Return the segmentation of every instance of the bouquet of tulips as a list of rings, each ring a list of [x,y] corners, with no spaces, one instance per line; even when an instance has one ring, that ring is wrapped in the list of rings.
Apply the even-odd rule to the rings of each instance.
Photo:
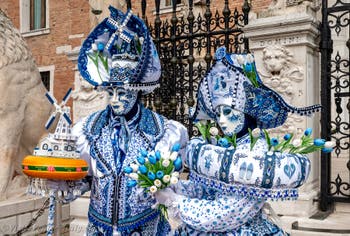
[[[320,150],[323,152],[328,153],[332,152],[335,144],[331,141],[326,141],[320,138],[313,139],[311,136],[312,132],[312,128],[307,128],[301,138],[295,138],[293,134],[287,134],[281,139],[274,137],[271,138],[267,130],[258,128],[252,130],[248,128],[250,140],[250,149],[252,150],[257,141],[264,136],[268,146],[268,151],[284,152],[306,154],[314,152]],[[223,136],[219,135],[219,131],[214,125],[214,123],[210,122],[201,121],[195,124],[202,136],[206,140],[216,140],[216,145],[227,148],[233,146],[235,149],[237,145],[236,140],[236,134],[232,135],[231,137],[227,136]]]
[[[153,194],[159,190],[164,189],[172,185],[177,184],[179,177],[179,171],[181,171],[183,166],[181,157],[178,152],[180,148],[180,144],[176,143],[169,151],[161,153],[160,151],[156,151],[148,152],[147,150],[143,149],[140,150],[140,154],[135,162],[124,168],[124,171],[130,179],[127,184],[129,187],[133,187],[137,185],[145,189],[149,192]],[[168,218],[167,208],[165,205],[159,204],[158,207],[161,213],[162,217]]]

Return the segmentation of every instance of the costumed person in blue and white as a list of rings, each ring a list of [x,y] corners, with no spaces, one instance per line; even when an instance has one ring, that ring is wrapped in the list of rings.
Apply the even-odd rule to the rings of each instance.
[[[219,142],[199,137],[192,138],[187,146],[186,157],[186,163],[190,170],[189,180],[180,182],[175,190],[167,189],[155,193],[158,202],[174,209],[183,223],[175,232],[175,235],[285,235],[284,231],[266,217],[262,210],[267,199],[297,199],[297,190],[307,179],[310,169],[310,160],[304,155],[269,151],[267,142],[259,128],[265,129],[278,127],[284,123],[289,112],[305,115],[310,114],[318,110],[320,106],[314,106],[303,108],[296,108],[289,105],[275,92],[263,85],[257,73],[249,78],[243,70],[249,71],[254,64],[252,54],[227,54],[225,48],[219,48],[216,52],[216,61],[206,76],[200,82],[197,97],[197,103],[192,115],[193,120],[214,120],[228,138],[234,137],[234,145],[230,145],[219,139]],[[252,146],[248,128],[255,131],[252,135],[259,138]]]
[[[144,236],[165,235],[169,232],[170,226],[166,220],[160,220],[159,211],[150,207],[156,203],[154,198],[143,190],[127,184],[128,177],[123,173],[123,168],[136,160],[141,148],[149,151],[153,150],[168,151],[175,143],[179,143],[184,147],[188,139],[187,131],[185,127],[176,121],[170,120],[144,107],[140,102],[140,96],[153,91],[159,84],[161,69],[159,58],[149,32],[144,22],[130,11],[125,14],[113,7],[109,7],[111,15],[100,23],[90,34],[83,43],[78,60],[78,67],[83,78],[99,89],[107,91],[110,96],[110,102],[106,109],[95,113],[79,121],[73,128],[73,134],[78,137],[77,148],[81,152],[81,157],[89,163],[89,176],[91,180],[91,195],[88,215],[89,221],[86,235],[140,235]]]

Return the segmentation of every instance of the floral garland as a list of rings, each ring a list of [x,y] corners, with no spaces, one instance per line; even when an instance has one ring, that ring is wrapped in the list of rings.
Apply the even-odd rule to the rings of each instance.
[[[254,149],[254,146],[259,139],[264,138],[268,146],[268,151],[281,152],[286,152],[296,154],[306,154],[321,150],[321,151],[325,153],[329,153],[333,151],[334,143],[333,141],[326,141],[320,138],[313,139],[311,136],[312,132],[312,128],[307,128],[301,138],[295,138],[295,135],[290,133],[284,135],[282,140],[273,136],[271,139],[269,132],[265,129],[256,128],[252,130],[248,128],[250,140],[250,150]],[[232,136],[223,136],[219,134],[219,130],[215,127],[215,123],[211,121],[202,121],[196,122],[195,124],[202,136],[204,140],[213,144],[226,148],[231,147],[237,148],[237,134],[233,134]]]

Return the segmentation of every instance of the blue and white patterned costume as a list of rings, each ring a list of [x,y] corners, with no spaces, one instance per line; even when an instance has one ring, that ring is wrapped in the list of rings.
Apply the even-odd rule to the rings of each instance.
[[[279,95],[262,84],[257,73],[256,78],[258,86],[254,86],[252,82],[244,75],[242,65],[237,63],[237,54],[227,54],[224,48],[219,48],[216,53],[216,62],[200,84],[197,96],[197,105],[192,114],[193,119],[204,120],[217,120],[217,108],[221,105],[225,105],[245,114],[245,127],[238,135],[236,147],[223,147],[212,144],[202,138],[192,138],[187,146],[186,155],[186,163],[190,170],[189,180],[180,182],[176,189],[176,193],[184,196],[173,204],[183,223],[175,232],[176,235],[285,235],[284,231],[268,220],[266,216],[262,213],[262,209],[267,199],[296,199],[298,195],[297,190],[307,179],[310,169],[310,162],[305,155],[273,152],[268,151],[268,146],[263,136],[259,138],[251,151],[250,148],[250,138],[246,129],[255,127],[266,128],[276,127],[284,123],[288,112],[292,111],[301,114],[314,112],[320,107],[295,108],[285,103]],[[241,57],[246,60],[247,54]]]
[[[72,132],[78,137],[77,148],[81,152],[81,156],[89,163],[89,174],[92,178],[91,187],[91,197],[89,209],[89,223],[86,235],[141,235],[145,236],[166,235],[170,228],[167,221],[160,221],[158,210],[150,208],[156,202],[149,194],[138,188],[127,186],[128,179],[122,170],[131,163],[136,161],[141,149],[167,151],[176,143],[180,143],[183,148],[188,140],[187,131],[180,123],[170,120],[143,107],[139,102],[141,94],[146,94],[153,91],[159,84],[159,79],[161,72],[161,67],[159,58],[147,27],[140,18],[132,14],[130,8],[126,14],[110,6],[110,16],[102,21],[89,35],[83,43],[78,60],[79,71],[84,79],[94,86],[106,91],[110,94],[110,104],[106,109],[93,114],[76,124]]]
[[[75,125],[73,132],[78,136],[77,147],[80,152],[82,157],[89,163],[90,169],[89,175],[92,177],[91,192],[91,197],[89,209],[89,220],[88,235],[112,235],[113,228],[123,235],[129,235],[134,232],[138,232],[144,235],[165,235],[170,229],[169,224],[165,221],[159,222],[159,212],[151,207],[155,202],[151,195],[137,188],[127,186],[127,178],[122,170],[126,166],[135,161],[141,147],[150,150],[156,149],[162,151],[168,151],[176,142],[186,144],[187,136],[186,129],[180,124],[176,122],[165,118],[139,105],[135,115],[127,123],[130,133],[128,137],[123,130],[125,124],[113,120],[109,106],[104,110],[93,114]],[[125,142],[128,144],[126,149]]]

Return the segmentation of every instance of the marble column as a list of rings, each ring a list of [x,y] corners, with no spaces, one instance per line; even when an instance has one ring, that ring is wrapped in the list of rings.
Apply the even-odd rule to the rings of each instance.
[[[320,8],[313,2],[307,2],[299,1],[296,5],[289,0],[278,1],[267,10],[262,12],[254,17],[244,29],[245,35],[249,40],[250,51],[254,53],[258,71],[263,82],[268,86],[281,94],[284,99],[290,104],[297,107],[302,107],[320,103],[320,90],[319,59],[318,44],[317,39],[319,35],[318,29],[317,10]],[[277,214],[300,216],[309,216],[317,211],[317,204],[313,200],[317,198],[319,187],[319,167],[320,153],[309,155],[312,165],[310,175],[306,184],[299,189],[299,198],[297,201],[277,202],[272,202],[271,205]],[[290,115],[285,125],[272,131],[276,135],[281,136],[290,132],[294,133],[298,136],[301,136],[307,127],[313,128],[313,137],[319,137],[319,113],[310,117],[302,117],[295,115]]]

